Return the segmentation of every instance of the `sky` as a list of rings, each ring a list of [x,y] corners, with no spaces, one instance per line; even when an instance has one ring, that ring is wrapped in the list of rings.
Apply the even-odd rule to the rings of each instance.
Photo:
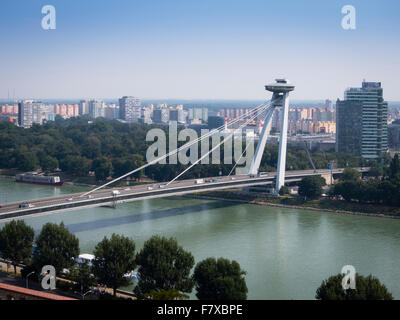
[[[271,95],[264,90],[264,85],[282,77],[287,78],[297,86],[291,97],[298,100],[342,99],[346,87],[360,87],[363,79],[382,82],[385,100],[400,101],[399,79],[400,69],[400,1],[396,0],[280,0],[53,0],[0,0],[0,98],[56,98],[72,99],[79,98],[117,98],[128,94],[145,99],[264,99]],[[56,30],[44,30],[41,25],[44,15],[41,11],[44,5],[53,5],[56,10]],[[343,5],[353,5],[356,10],[356,30],[342,29]]]

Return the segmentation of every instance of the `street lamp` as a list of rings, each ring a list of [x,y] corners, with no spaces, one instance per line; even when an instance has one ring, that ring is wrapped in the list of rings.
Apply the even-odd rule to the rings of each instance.
[[[82,298],[83,301],[84,299],[87,294],[92,292],[92,290],[91,290],[87,291],[87,292],[83,294],[76,291],[73,293],[79,294]]]
[[[26,288],[28,288],[28,277],[31,275],[35,273],[35,271],[30,272],[28,275],[27,273],[26,280]]]

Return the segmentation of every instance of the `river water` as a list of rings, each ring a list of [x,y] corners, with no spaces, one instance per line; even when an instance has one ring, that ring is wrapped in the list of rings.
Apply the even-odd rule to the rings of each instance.
[[[63,223],[80,239],[81,253],[91,253],[98,242],[114,233],[131,237],[136,243],[137,249],[141,248],[146,240],[156,234],[177,239],[180,245],[193,254],[197,262],[207,257],[222,257],[238,261],[243,269],[247,271],[248,299],[314,299],[316,290],[323,280],[331,275],[339,273],[344,265],[353,265],[359,273],[365,275],[372,274],[378,277],[389,289],[396,299],[400,299],[400,220],[271,207],[236,203],[175,197],[140,201],[119,205],[117,209],[93,208],[59,213],[24,219],[38,233],[45,222]],[[16,183],[10,179],[0,178],[0,203],[19,201],[85,190],[81,187],[66,185],[59,187],[42,186]]]

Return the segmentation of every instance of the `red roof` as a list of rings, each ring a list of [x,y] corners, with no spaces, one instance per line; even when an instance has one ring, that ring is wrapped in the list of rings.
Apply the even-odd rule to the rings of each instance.
[[[58,295],[51,293],[29,289],[17,286],[15,286],[3,283],[0,283],[0,290],[2,289],[13,292],[31,296],[48,300],[78,300],[78,299],[66,297]]]

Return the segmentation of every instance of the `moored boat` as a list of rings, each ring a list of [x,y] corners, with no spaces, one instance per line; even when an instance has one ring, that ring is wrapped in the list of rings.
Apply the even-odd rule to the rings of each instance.
[[[60,186],[64,183],[62,182],[59,176],[48,176],[41,174],[40,174],[33,172],[30,172],[22,174],[17,174],[16,177],[16,182],[25,183],[38,184],[45,185]]]

